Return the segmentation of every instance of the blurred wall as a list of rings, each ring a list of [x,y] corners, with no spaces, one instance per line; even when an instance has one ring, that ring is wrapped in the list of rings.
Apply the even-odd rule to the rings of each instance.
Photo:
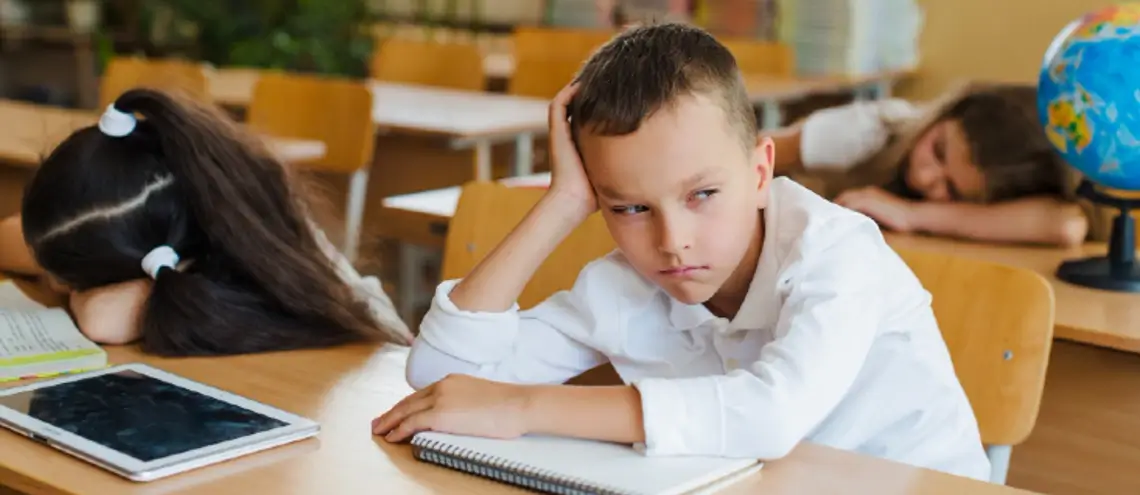
[[[935,96],[950,84],[965,78],[1003,81],[1036,82],[1038,70],[1045,50],[1052,39],[1065,25],[1083,13],[1110,5],[1128,2],[1118,0],[919,0],[925,11],[925,25],[920,43],[921,57],[920,68],[916,76],[898,88],[898,94],[907,98],[926,99]]]

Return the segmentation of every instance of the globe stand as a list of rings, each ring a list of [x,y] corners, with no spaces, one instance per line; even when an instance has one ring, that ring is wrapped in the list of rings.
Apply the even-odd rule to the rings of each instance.
[[[1140,292],[1140,264],[1135,263],[1135,223],[1130,210],[1140,208],[1140,199],[1127,199],[1109,195],[1098,191],[1088,179],[1082,181],[1077,191],[1079,195],[1096,203],[1111,206],[1119,210],[1119,214],[1113,221],[1107,256],[1094,257],[1065,261],[1059,267],[1056,274],[1059,279],[1077,285],[1118,292]]]

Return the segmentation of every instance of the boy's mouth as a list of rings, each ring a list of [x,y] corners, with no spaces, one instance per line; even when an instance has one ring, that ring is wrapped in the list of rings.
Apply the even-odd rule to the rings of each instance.
[[[659,271],[660,274],[667,276],[682,276],[691,275],[699,271],[707,270],[709,266],[700,266],[685,265],[681,266],[677,266],[664,269]]]

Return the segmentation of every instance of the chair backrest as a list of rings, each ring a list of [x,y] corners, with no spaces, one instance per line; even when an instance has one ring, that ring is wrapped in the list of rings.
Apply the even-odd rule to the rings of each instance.
[[[512,34],[511,42],[514,59],[514,69],[508,83],[508,93],[513,95],[542,98],[552,98],[573,79],[580,68],[595,50],[615,35],[616,31],[533,27],[519,26]]]
[[[791,48],[787,45],[771,42],[744,39],[722,38],[718,40],[733,54],[741,71],[745,75],[764,75],[790,77],[794,76],[794,58]]]
[[[512,95],[517,96],[549,99],[554,97],[562,89],[571,82],[576,75],[584,61],[568,59],[517,59],[511,76],[508,82],[507,92]]]
[[[181,93],[186,96],[205,102],[208,98],[209,91],[207,69],[204,65],[196,62],[173,59],[150,59],[135,57],[117,57],[110,60],[101,79],[99,90],[100,109],[106,107],[127,90],[137,87],[145,87]]]
[[[618,33],[613,30],[600,30],[527,26],[518,26],[511,34],[512,51],[516,60],[527,59],[547,60],[552,59],[570,59],[582,63],[599,47],[604,44]]]
[[[486,78],[484,73],[483,56],[474,44],[444,43],[393,38],[388,38],[380,42],[372,59],[370,69],[371,77],[381,81],[475,91],[485,90]]]
[[[293,74],[267,72],[258,78],[247,114],[247,122],[250,128],[270,136],[320,141],[325,144],[326,152],[322,158],[304,163],[307,168],[340,173],[349,173],[370,165],[375,141],[375,125],[372,118],[373,100],[372,94],[366,83],[352,80]]]
[[[1038,414],[1053,337],[1054,313],[1054,297],[1052,288],[1044,278],[1030,270],[926,251],[895,249],[933,297],[933,309],[959,378],[977,416],[983,442],[989,445],[1015,445],[1021,443],[1032,431]]]
[[[509,187],[496,182],[469,182],[464,186],[454,215],[449,224],[441,272],[443,279],[463,278],[498,244],[507,236],[541,197],[545,193],[544,189],[525,187]],[[571,288],[581,269],[588,263],[612,251],[615,246],[600,214],[594,214],[567,237],[538,269],[518,299],[519,306],[524,309],[532,307],[557,291]]]

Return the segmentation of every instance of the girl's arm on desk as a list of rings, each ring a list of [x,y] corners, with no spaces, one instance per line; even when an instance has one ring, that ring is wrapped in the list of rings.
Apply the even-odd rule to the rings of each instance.
[[[1074,246],[1083,243],[1088,231],[1088,222],[1078,205],[1061,201],[1053,198],[1036,197],[991,204],[921,202],[914,205],[915,230],[932,234],[971,239],[984,242],[1041,244],[1065,246]]]
[[[6,271],[26,275],[38,275],[42,272],[25,241],[21,224],[21,217],[17,214],[0,220],[0,271]]]

